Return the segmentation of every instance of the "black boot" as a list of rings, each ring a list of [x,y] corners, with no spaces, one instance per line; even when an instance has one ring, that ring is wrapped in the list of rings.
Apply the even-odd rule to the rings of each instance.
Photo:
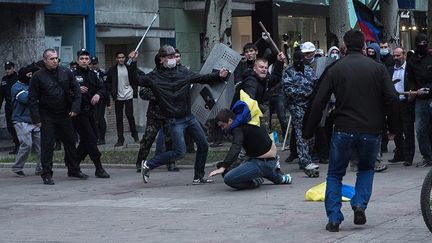
[[[178,172],[179,170],[180,169],[176,167],[175,162],[173,162],[168,164],[167,165],[167,170],[171,172]]]

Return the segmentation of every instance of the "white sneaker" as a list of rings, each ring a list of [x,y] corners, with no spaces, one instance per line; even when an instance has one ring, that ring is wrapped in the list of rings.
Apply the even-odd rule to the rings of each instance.
[[[147,160],[142,160],[141,167],[141,173],[143,180],[144,183],[148,183],[149,181],[150,168],[147,165]]]
[[[320,168],[318,167],[320,166],[314,163],[312,163],[308,164],[305,168],[307,170],[312,170]]]
[[[290,174],[285,174],[283,175],[282,176],[282,184],[291,184],[292,182],[292,178]]]

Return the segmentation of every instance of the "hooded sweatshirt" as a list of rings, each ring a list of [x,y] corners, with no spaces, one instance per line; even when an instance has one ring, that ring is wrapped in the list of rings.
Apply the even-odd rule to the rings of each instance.
[[[375,52],[375,60],[379,63],[381,63],[380,48],[378,44],[376,43],[370,43],[369,45],[368,43],[367,49],[373,49]]]

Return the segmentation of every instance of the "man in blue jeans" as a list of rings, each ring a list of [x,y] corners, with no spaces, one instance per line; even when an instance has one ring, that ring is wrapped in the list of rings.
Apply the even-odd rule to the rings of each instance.
[[[177,66],[175,58],[175,50],[172,46],[164,45],[159,50],[155,58],[160,65],[150,73],[141,76],[139,85],[150,88],[155,96],[157,102],[161,109],[161,113],[165,118],[165,123],[171,133],[173,150],[167,151],[157,155],[151,159],[142,161],[142,169],[141,171],[144,183],[148,183],[149,179],[149,174],[151,170],[174,160],[178,160],[184,157],[186,153],[186,146],[184,136],[185,131],[189,132],[197,146],[193,185],[211,183],[214,181],[204,178],[205,173],[204,171],[208,150],[208,143],[203,130],[196,118],[191,114],[190,95],[190,85],[193,83],[209,83],[222,81],[227,77],[228,73],[227,69],[223,68],[217,72],[205,75],[200,75],[193,72],[183,66]],[[138,54],[136,53],[133,59],[136,59]]]
[[[277,154],[277,149],[274,143],[270,138],[266,130],[262,127],[256,125],[248,124],[247,112],[237,115],[232,111],[228,109],[223,109],[218,114],[216,118],[217,123],[223,130],[227,130],[231,132],[233,136],[233,141],[229,151],[223,162],[217,163],[217,169],[211,172],[208,176],[212,177],[221,174],[224,176],[224,182],[229,186],[238,190],[247,189],[253,189],[258,187],[264,182],[263,177],[269,180],[276,184],[291,184],[293,178],[288,174],[283,174],[280,169],[279,158]],[[238,156],[243,147],[246,153],[249,158],[238,166],[235,166]],[[235,123],[236,117],[241,116],[246,114],[240,123]],[[234,109],[241,101],[237,101],[232,108]],[[247,109],[243,103],[243,109]]]
[[[310,112],[303,135],[307,139],[312,137],[316,127],[320,122],[323,111],[332,93],[336,98],[334,113],[334,127],[330,150],[330,158],[327,177],[327,184],[325,198],[325,206],[328,218],[327,230],[331,232],[339,232],[339,226],[344,219],[341,209],[342,203],[341,198],[342,180],[353,151],[356,150],[359,158],[356,185],[356,192],[351,201],[351,206],[354,212],[354,224],[361,225],[366,223],[365,210],[371,197],[374,172],[374,166],[381,138],[381,133],[384,127],[385,115],[389,117],[389,130],[394,133],[398,131],[397,122],[397,108],[398,96],[384,65],[376,62],[362,54],[365,44],[365,38],[362,32],[355,30],[351,30],[344,34],[344,41],[347,48],[347,55],[330,66],[323,75],[318,91],[312,103]]]

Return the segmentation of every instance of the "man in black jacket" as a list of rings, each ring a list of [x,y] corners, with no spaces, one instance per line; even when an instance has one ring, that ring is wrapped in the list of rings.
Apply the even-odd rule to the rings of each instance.
[[[44,67],[33,75],[30,83],[29,92],[29,103],[30,111],[33,123],[37,126],[41,128],[41,162],[43,170],[41,176],[45,185],[54,185],[52,166],[54,143],[57,133],[64,145],[65,153],[65,160],[68,170],[68,176],[82,179],[86,179],[88,176],[80,171],[80,168],[75,145],[74,131],[71,118],[76,116],[80,110],[81,98],[79,87],[73,76],[71,71],[65,67],[59,66],[57,52],[53,49],[46,49],[43,54]]]
[[[137,63],[132,61],[131,65],[126,65],[126,54],[123,52],[116,52],[116,58],[117,64],[111,67],[107,72],[106,85],[108,92],[110,92],[115,104],[115,109],[117,133],[118,140],[114,146],[123,146],[124,142],[123,127],[123,111],[125,108],[125,113],[128,121],[132,137],[137,144],[139,141],[138,134],[133,113],[133,98],[137,98]]]
[[[415,135],[414,131],[415,111],[415,100],[404,95],[399,95],[399,121],[401,124],[402,131],[396,134],[395,133],[394,141],[396,146],[396,150],[393,158],[388,161],[392,163],[404,161],[404,166],[410,166],[412,165],[415,152]],[[394,49],[393,53],[395,65],[388,70],[397,92],[401,93],[408,91],[406,65],[406,53],[404,49],[400,47]]]
[[[432,113],[430,105],[432,101],[432,55],[428,54],[427,45],[428,47],[428,40],[426,35],[420,32],[415,39],[416,50],[414,55],[408,60],[406,69],[407,75],[408,89],[415,91],[423,91],[426,93],[416,97],[415,105],[415,122],[416,134],[420,152],[423,158],[421,162],[416,165],[418,166],[432,166],[432,151],[431,128],[432,119],[431,118]]]
[[[185,67],[176,65],[175,54],[175,50],[172,46],[164,45],[159,49],[158,54],[159,62],[162,67],[153,71],[146,75],[141,77],[140,86],[145,86],[150,88],[156,97],[157,101],[161,108],[162,113],[166,118],[166,123],[169,128],[172,137],[174,150],[164,152],[147,161],[142,160],[142,174],[144,182],[148,183],[150,170],[174,160],[182,159],[186,152],[186,147],[184,139],[184,131],[186,130],[190,132],[197,146],[195,166],[195,174],[193,180],[193,184],[201,184],[214,182],[211,180],[203,178],[205,174],[204,170],[208,151],[208,144],[203,129],[191,112],[190,97],[190,85],[193,83],[210,83],[220,81],[227,76],[228,72],[224,67],[219,72],[205,75],[199,75],[194,73]]]
[[[110,176],[102,167],[101,159],[101,154],[97,146],[97,129],[94,116],[96,105],[102,100],[105,93],[105,89],[96,74],[89,68],[90,56],[89,51],[82,49],[77,52],[77,59],[78,67],[72,72],[75,78],[80,87],[81,99],[81,106],[80,111],[77,116],[73,117],[72,121],[75,128],[80,137],[79,144],[77,148],[78,162],[82,162],[88,154],[96,167],[95,176],[99,178],[109,178]]]
[[[254,63],[252,71],[247,75],[245,77],[237,91],[241,89],[246,93],[253,99],[257,101],[259,105],[262,112],[265,113],[267,110],[269,98],[268,89],[269,86],[272,86],[281,81],[282,77],[283,61],[285,58],[284,54],[281,51],[278,55],[278,61],[274,65],[274,70],[270,75],[268,72],[268,60],[261,58],[256,59]],[[239,92],[237,92],[233,103],[239,99]]]
[[[355,30],[351,30],[344,34],[344,42],[348,50],[345,57],[330,67],[324,75],[311,106],[310,114],[305,127],[303,136],[307,139],[312,138],[316,127],[319,123],[324,109],[332,93],[336,96],[334,115],[334,128],[330,153],[325,200],[326,211],[329,221],[325,228],[331,232],[339,232],[339,226],[344,218],[341,209],[342,204],[341,200],[342,180],[351,157],[353,150],[357,150],[359,159],[356,186],[356,193],[350,202],[354,213],[354,224],[362,225],[366,223],[365,208],[366,210],[372,191],[372,186],[374,174],[374,165],[378,153],[381,134],[384,127],[384,115],[389,113],[392,118],[397,111],[398,96],[394,88],[385,66],[363,55],[362,51],[365,47],[365,39],[362,32]],[[392,119],[392,126],[388,126],[391,132],[398,127]]]
[[[253,43],[248,43],[244,45],[243,50],[243,54],[245,58],[245,61],[239,63],[234,72],[234,80],[236,84],[242,81],[251,73],[256,59],[258,54],[258,50],[257,46]]]
[[[18,79],[18,75],[15,70],[15,65],[12,61],[7,61],[4,66],[6,75],[2,77],[0,88],[0,108],[5,100],[5,114],[7,129],[13,140],[15,146],[13,150],[8,154],[17,154],[18,149],[20,145],[17,135],[13,125],[12,118],[11,92],[11,88],[13,84],[15,84]]]

